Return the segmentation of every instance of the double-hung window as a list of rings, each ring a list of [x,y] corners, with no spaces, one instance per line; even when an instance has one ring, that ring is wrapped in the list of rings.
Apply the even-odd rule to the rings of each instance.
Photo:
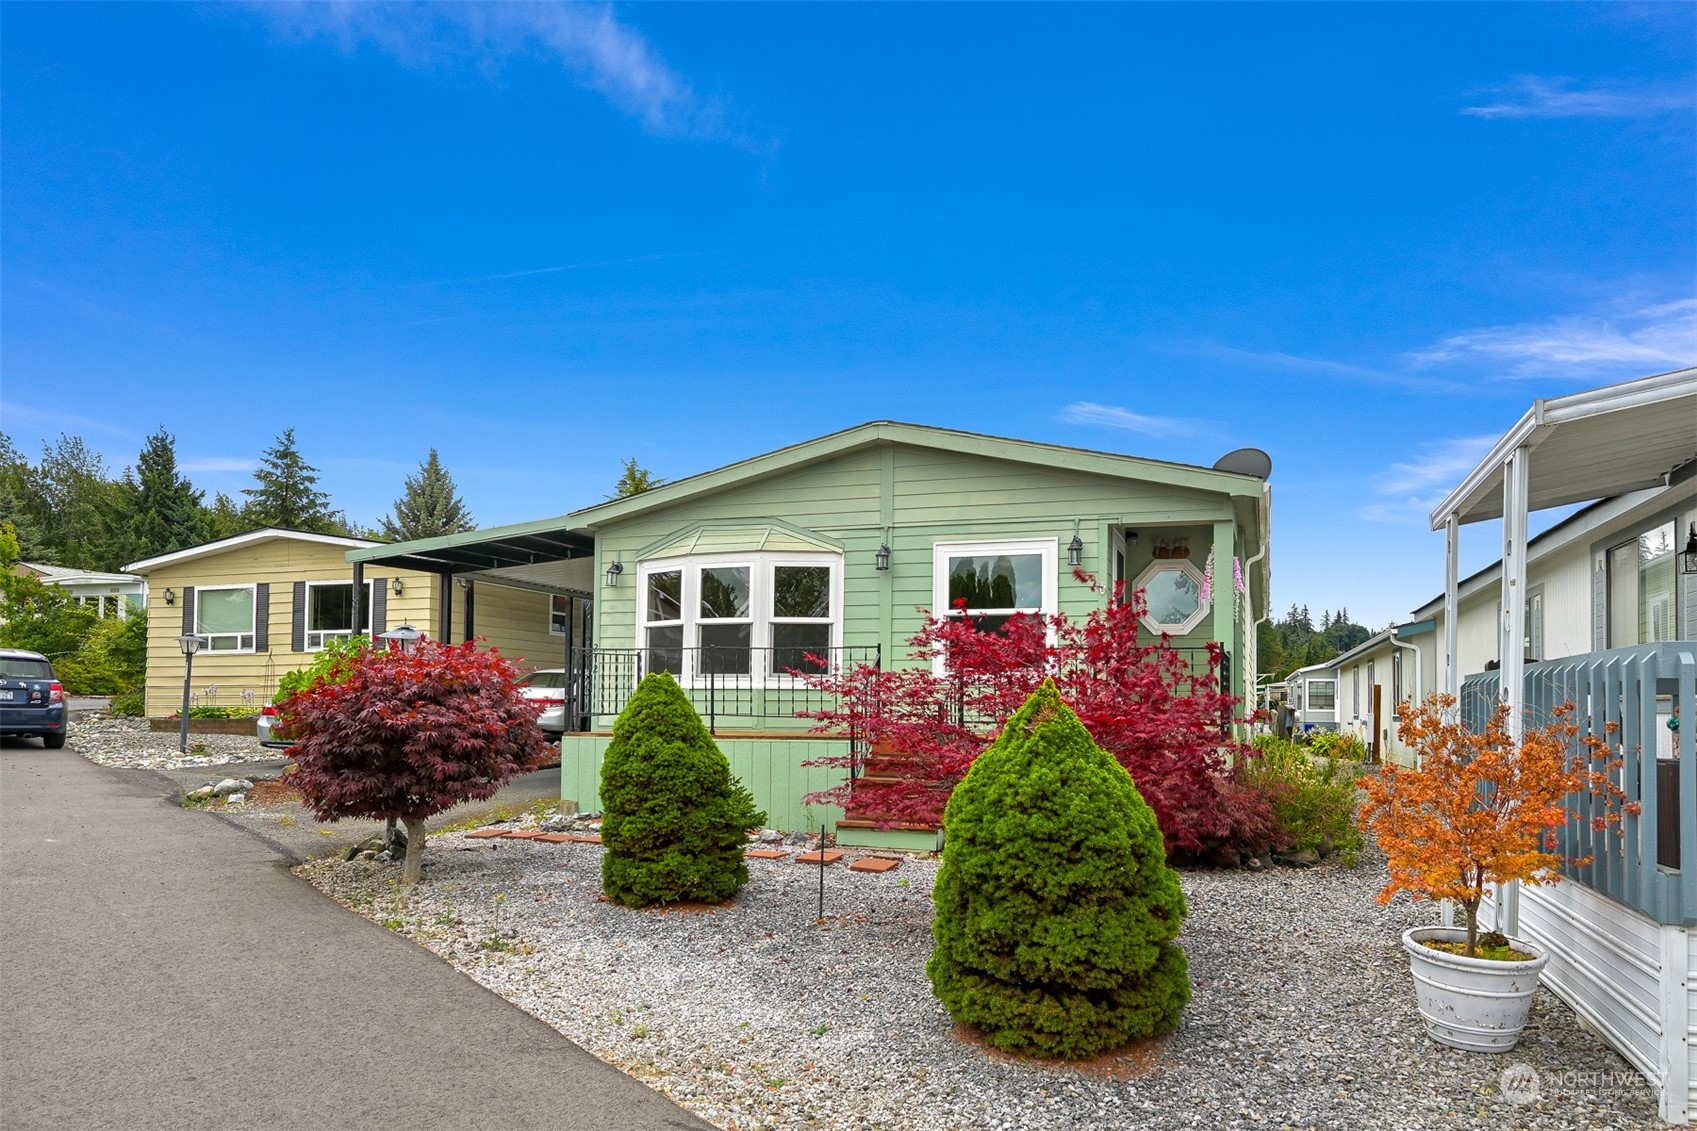
[[[204,638],[207,651],[253,651],[255,647],[255,587],[251,585],[218,587],[198,587],[195,593],[195,634]]]
[[[837,555],[752,553],[654,561],[641,565],[641,646],[646,652],[646,671],[666,670],[686,681],[704,677],[735,677],[765,682],[797,672],[826,671],[841,622],[840,559]]]
[[[944,617],[969,616],[978,629],[998,633],[1015,614],[1054,613],[1056,606],[1056,543],[1053,538],[991,542],[941,542],[934,544],[934,571],[933,616]]]
[[[306,650],[320,650],[331,640],[346,639],[353,635],[353,586],[351,581],[333,582],[306,582],[304,618]],[[369,633],[373,605],[372,582],[367,581],[359,632]]]

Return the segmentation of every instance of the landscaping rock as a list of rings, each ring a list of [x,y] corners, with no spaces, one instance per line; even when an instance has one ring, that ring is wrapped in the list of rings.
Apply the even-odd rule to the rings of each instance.
[[[242,782],[231,778],[225,778],[217,783],[213,788],[214,795],[220,797],[227,797],[244,789]],[[251,781],[246,787],[251,789]]]
[[[214,796],[214,788],[210,785],[206,785],[190,792],[186,797],[187,801],[196,803],[211,800]]]
[[[244,804],[246,799],[246,794],[242,792],[229,794],[225,799],[228,804],[238,805]]]
[[[1320,862],[1320,854],[1312,849],[1300,849],[1281,855],[1276,853],[1273,857],[1274,862],[1283,866],[1291,868],[1312,868]]]

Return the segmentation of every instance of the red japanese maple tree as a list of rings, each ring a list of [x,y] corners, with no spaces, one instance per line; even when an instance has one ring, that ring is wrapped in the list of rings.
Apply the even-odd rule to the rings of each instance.
[[[508,778],[544,766],[553,751],[535,722],[538,708],[518,694],[519,671],[496,651],[478,651],[471,642],[453,646],[424,639],[410,656],[397,651],[371,651],[352,656],[339,672],[341,682],[322,682],[294,694],[280,708],[280,723],[298,738],[288,751],[299,767],[292,776],[310,810],[323,821],[352,817],[401,820],[408,836],[402,882],[419,879],[427,818],[462,802],[490,798]]]
[[[862,665],[841,673],[810,677],[810,684],[837,697],[837,707],[814,714],[821,732],[854,737],[882,767],[900,770],[879,780],[855,779],[809,798],[879,815],[885,823],[937,823],[955,785],[1010,717],[1048,675],[1095,740],[1125,766],[1156,815],[1170,851],[1196,852],[1232,836],[1241,827],[1243,799],[1228,777],[1231,757],[1251,753],[1226,730],[1237,718],[1238,701],[1219,687],[1220,648],[1209,645],[1207,670],[1193,670],[1166,637],[1150,639],[1141,634],[1142,594],[1115,586],[1113,599],[1078,622],[1064,615],[1015,615],[997,632],[983,631],[964,615],[928,619],[909,643],[918,666],[885,669]],[[820,762],[847,768],[853,759],[846,756]],[[1092,576],[1078,571],[1077,579],[1101,591]]]

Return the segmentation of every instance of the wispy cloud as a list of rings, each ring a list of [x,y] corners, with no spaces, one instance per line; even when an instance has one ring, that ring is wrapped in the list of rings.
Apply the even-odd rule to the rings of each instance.
[[[337,0],[327,3],[264,4],[256,8],[288,35],[303,39],[328,38],[350,51],[362,46],[375,47],[409,68],[469,64],[491,74],[512,59],[543,59],[558,64],[579,86],[595,91],[654,135],[729,141],[754,152],[770,152],[771,144],[755,141],[734,127],[726,99],[700,94],[688,80],[667,64],[639,32],[619,21],[610,6],[567,3],[413,3],[393,4]]]
[[[1644,117],[1697,109],[1697,78],[1665,83],[1602,82],[1586,86],[1567,78],[1522,75],[1505,84],[1480,91],[1489,101],[1463,108],[1460,114],[1489,119],[1505,118]]]
[[[1464,391],[1462,384],[1439,377],[1271,350],[1251,350],[1214,343],[1202,343],[1187,348],[1186,352],[1199,356],[1264,367],[1432,392],[1453,393]]]
[[[1697,363],[1697,297],[1630,309],[1611,316],[1568,316],[1540,322],[1486,327],[1452,335],[1427,348],[1407,354],[1409,365],[1419,368],[1469,363],[1489,365],[1497,376],[1516,378],[1584,375],[1608,370],[1644,373]]]
[[[1104,405],[1091,402],[1076,402],[1063,407],[1057,418],[1065,423],[1114,428],[1154,437],[1187,437],[1200,435],[1205,430],[1203,421],[1140,414],[1121,407]]]
[[[1392,463],[1377,477],[1375,485],[1379,500],[1358,509],[1358,516],[1365,521],[1392,523],[1423,523],[1448,491],[1478,464],[1498,438],[1490,434],[1449,438],[1430,442],[1421,446],[1410,461]]]

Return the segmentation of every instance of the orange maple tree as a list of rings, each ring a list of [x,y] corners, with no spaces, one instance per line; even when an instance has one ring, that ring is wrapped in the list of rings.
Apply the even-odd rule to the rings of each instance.
[[[1359,780],[1367,798],[1360,812],[1361,827],[1375,836],[1389,863],[1389,881],[1377,898],[1383,904],[1404,890],[1417,898],[1448,899],[1463,907],[1466,919],[1465,955],[1476,956],[1478,913],[1486,885],[1518,881],[1532,885],[1558,882],[1563,864],[1579,867],[1591,859],[1562,856],[1557,831],[1575,818],[1563,801],[1571,795],[1590,794],[1605,799],[1604,816],[1593,819],[1598,832],[1613,826],[1618,834],[1621,814],[1639,812],[1613,779],[1621,764],[1602,737],[1579,734],[1570,703],[1556,709],[1550,722],[1541,728],[1527,728],[1517,743],[1510,732],[1508,707],[1501,704],[1478,734],[1445,716],[1455,699],[1435,694],[1417,707],[1404,702],[1398,708],[1400,738],[1419,755],[1416,769],[1386,765],[1380,775]]]

